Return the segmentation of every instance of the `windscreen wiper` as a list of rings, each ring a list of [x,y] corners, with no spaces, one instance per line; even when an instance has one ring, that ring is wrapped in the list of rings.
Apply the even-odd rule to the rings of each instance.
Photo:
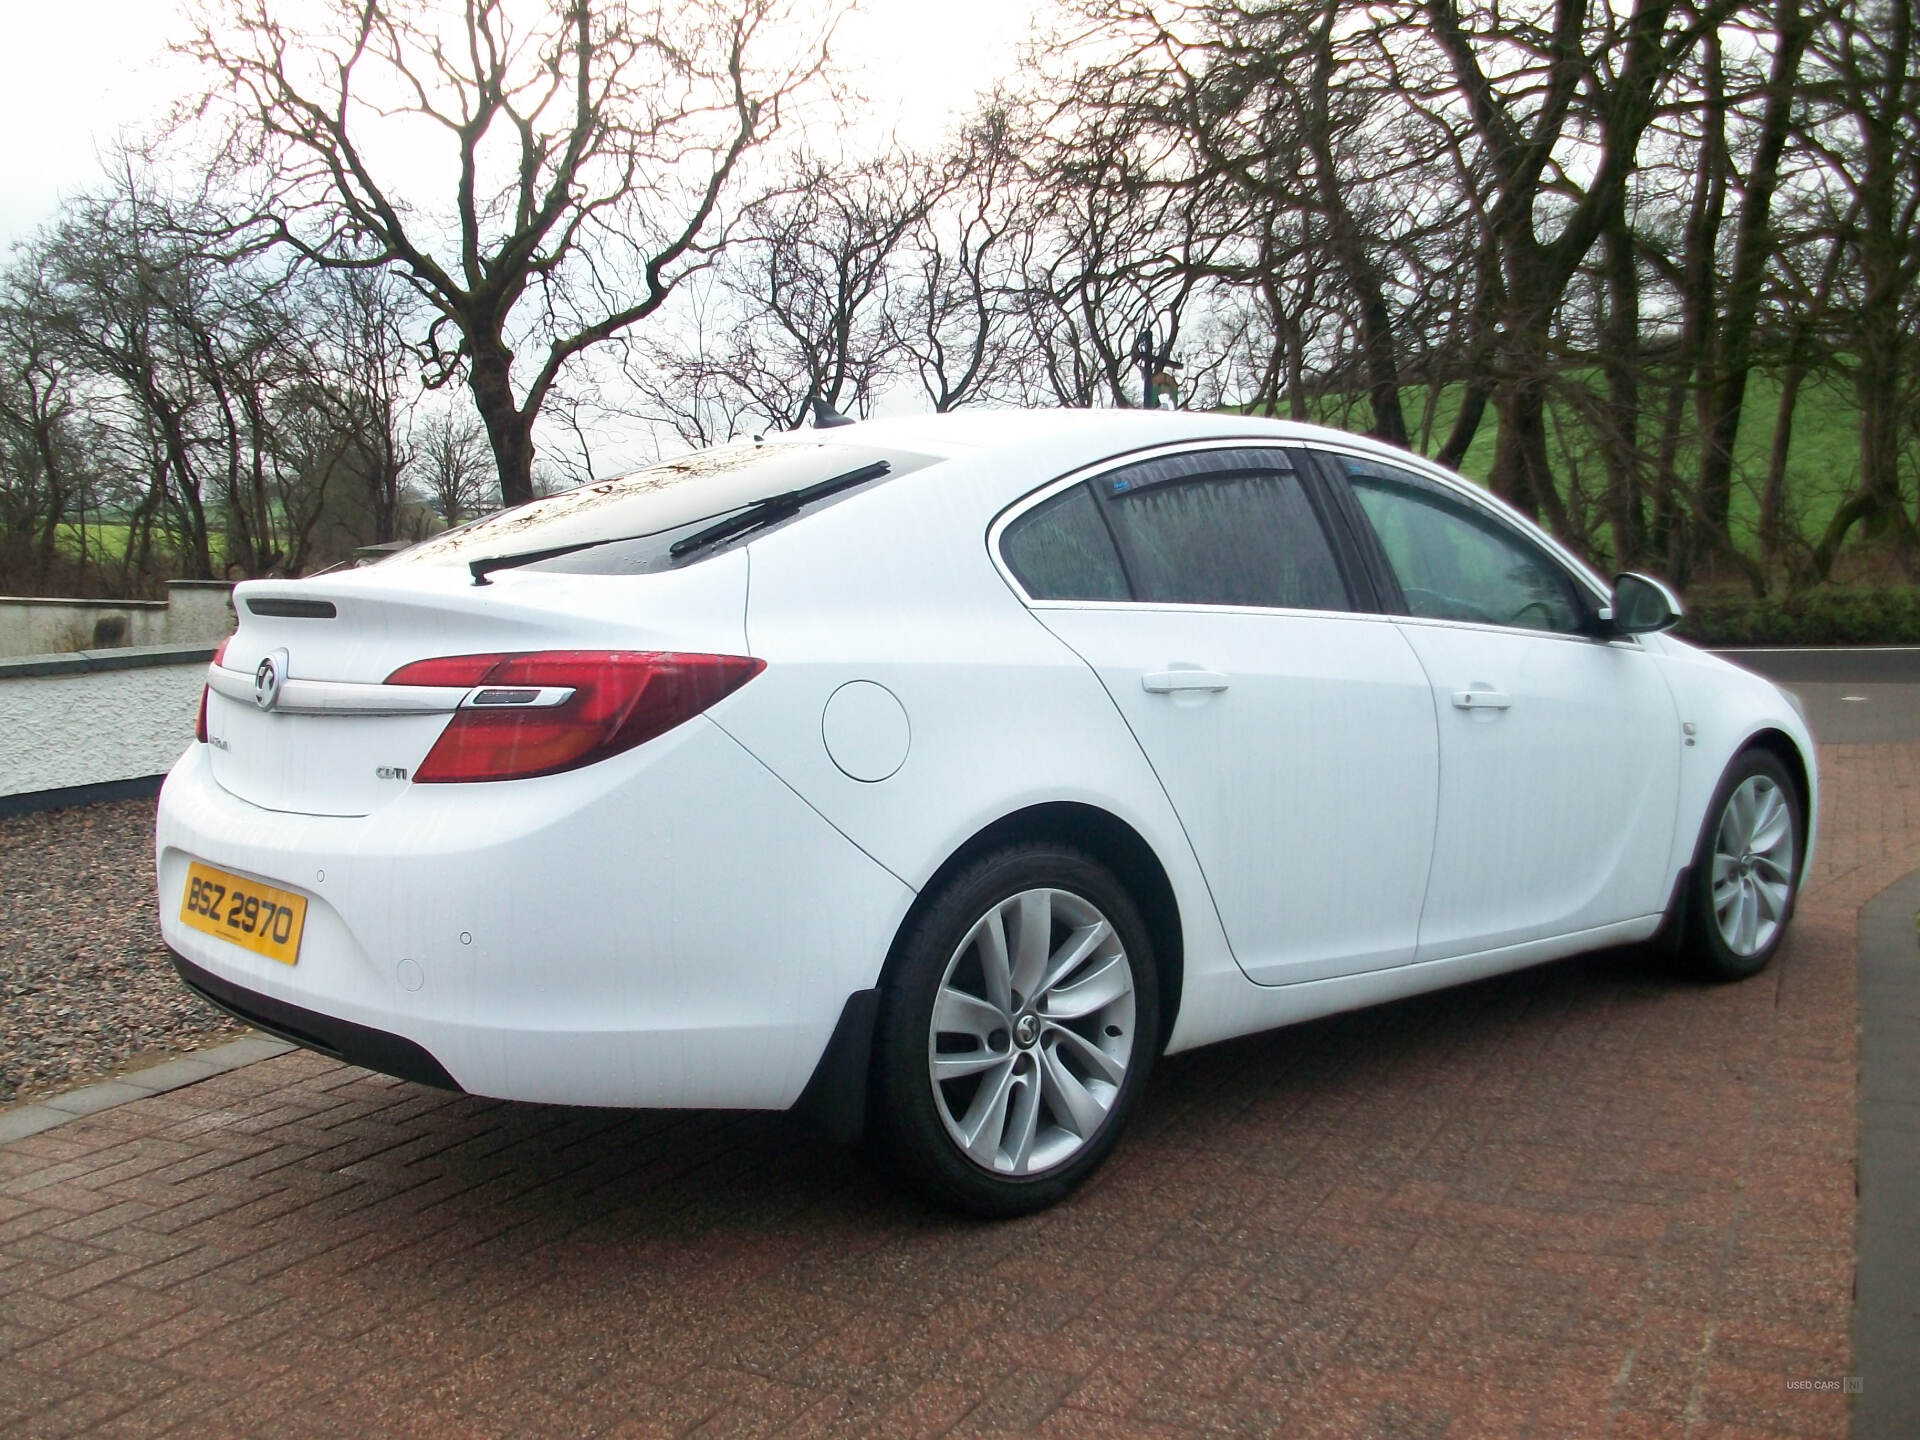
[[[708,544],[787,518],[812,501],[890,473],[891,465],[886,461],[877,461],[809,486],[753,501],[716,524],[671,544],[668,555],[676,558]],[[648,538],[663,532],[657,530],[633,535],[600,538],[531,551],[484,557],[467,563],[475,585],[488,585],[487,575],[495,571],[532,564],[607,545]]]
[[[707,528],[671,543],[668,554],[678,557],[708,545],[786,519],[814,501],[885,475],[891,471],[890,462],[876,461],[811,485],[755,501],[739,512]]]

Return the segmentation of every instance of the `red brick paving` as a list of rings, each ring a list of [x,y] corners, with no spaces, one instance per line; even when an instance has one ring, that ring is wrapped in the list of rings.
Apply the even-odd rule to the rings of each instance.
[[[1920,862],[1920,746],[1838,746],[1822,752],[1827,786],[1820,861],[1787,951],[1763,979],[1714,989],[1667,980],[1649,956],[1614,952],[1173,1059],[1162,1068],[1136,1131],[1098,1181],[1058,1211],[997,1227],[954,1222],[894,1196],[860,1163],[772,1116],[624,1116],[449,1097],[296,1053],[0,1147],[0,1430],[8,1434],[385,1435],[1191,1435],[1843,1435],[1848,1422],[1839,1396],[1788,1392],[1786,1380],[1847,1374],[1853,1231],[1855,1032],[1854,917],[1863,901]]]

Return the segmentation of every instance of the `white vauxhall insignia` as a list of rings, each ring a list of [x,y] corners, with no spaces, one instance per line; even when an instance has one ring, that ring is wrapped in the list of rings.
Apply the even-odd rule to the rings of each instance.
[[[1544,535],[1472,486],[1406,453],[1315,427],[1180,413],[990,413],[867,423],[715,449],[498,514],[360,571],[237,587],[238,628],[210,668],[199,735],[163,788],[156,839],[162,927],[188,985],[252,1024],[360,1065],[481,1095],[583,1105],[797,1108],[843,1139],[869,1130],[905,1173],[948,1204],[1003,1215],[1056,1201],[1109,1153],[1158,1055],[1623,942],[1659,939],[1701,974],[1753,975],[1778,949],[1813,842],[1814,748],[1795,704],[1772,684],[1673,640],[1674,597],[1641,576],[1606,585]]]

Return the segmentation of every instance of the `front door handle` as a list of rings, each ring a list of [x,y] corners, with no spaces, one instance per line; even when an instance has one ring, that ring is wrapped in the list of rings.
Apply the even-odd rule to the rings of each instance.
[[[1512,697],[1504,692],[1482,689],[1455,691],[1452,696],[1453,707],[1463,710],[1505,710],[1512,705]]]
[[[1221,692],[1228,688],[1230,682],[1225,674],[1199,669],[1178,669],[1165,671],[1142,673],[1142,685],[1145,690],[1152,693],[1169,693],[1187,691]]]

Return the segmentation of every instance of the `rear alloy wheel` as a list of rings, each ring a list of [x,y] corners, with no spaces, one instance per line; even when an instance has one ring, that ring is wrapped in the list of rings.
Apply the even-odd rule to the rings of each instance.
[[[1687,952],[1695,968],[1710,979],[1743,979],[1763,970],[1783,942],[1799,879],[1799,844],[1804,831],[1799,794],[1781,762],[1767,751],[1749,750],[1734,760],[1716,793],[1698,855],[1689,902]]]
[[[935,1199],[972,1213],[999,1216],[1036,1210],[1063,1197],[1110,1152],[1151,1066],[1157,1039],[1157,989],[1147,935],[1132,904],[1110,873],[1080,853],[1054,845],[1032,844],[1005,849],[971,865],[941,891],[907,935],[883,994],[876,1058],[880,1108],[896,1160]]]

